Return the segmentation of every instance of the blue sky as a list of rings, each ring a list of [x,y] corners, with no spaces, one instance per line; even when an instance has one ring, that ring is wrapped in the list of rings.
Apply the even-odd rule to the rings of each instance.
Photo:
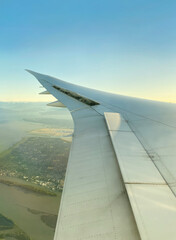
[[[63,1],[57,0],[0,0],[0,80],[1,84],[0,95],[0,101],[49,101],[48,97],[44,97],[37,94],[40,91],[38,82],[23,69],[29,69],[57,77],[70,82],[98,89],[121,94],[145,98],[167,101],[176,102],[176,1],[152,0],[97,0],[67,0]]]

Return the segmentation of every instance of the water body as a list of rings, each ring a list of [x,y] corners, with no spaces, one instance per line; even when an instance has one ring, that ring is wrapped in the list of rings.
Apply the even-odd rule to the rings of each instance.
[[[15,187],[11,187],[0,183],[0,213],[7,217],[7,218],[12,219],[15,224],[19,227],[26,233],[29,235],[32,240],[52,240],[54,236],[54,228],[49,227],[48,225],[41,220],[41,216],[46,215],[57,215],[60,201],[60,194],[56,197],[45,196],[29,192],[23,191],[20,189]]]

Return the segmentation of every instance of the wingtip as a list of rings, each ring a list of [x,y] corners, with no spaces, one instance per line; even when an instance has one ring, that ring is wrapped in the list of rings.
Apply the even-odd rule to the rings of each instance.
[[[35,74],[36,74],[38,73],[31,70],[27,69],[24,70],[34,75]]]
[[[26,69],[24,70],[28,72],[38,79],[43,75],[39,73],[28,69]]]

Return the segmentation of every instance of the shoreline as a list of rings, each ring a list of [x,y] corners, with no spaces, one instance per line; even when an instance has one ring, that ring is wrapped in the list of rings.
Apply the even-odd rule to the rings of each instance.
[[[30,192],[32,192],[36,194],[44,195],[53,196],[51,197],[55,197],[58,195],[54,192],[52,192],[39,186],[35,186],[31,184],[27,184],[13,181],[6,177],[6,179],[1,177],[0,178],[0,183],[3,184],[4,184],[8,186],[20,188],[23,190]]]

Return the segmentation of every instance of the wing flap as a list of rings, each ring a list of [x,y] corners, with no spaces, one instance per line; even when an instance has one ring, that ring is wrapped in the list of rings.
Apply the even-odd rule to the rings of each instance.
[[[130,201],[140,234],[142,240],[154,240],[158,239],[163,240],[167,239],[174,240],[176,235],[176,206],[175,197],[169,186],[156,167],[154,163],[133,132],[129,127],[126,121],[117,113],[105,113],[105,117],[111,138],[120,168],[127,193],[129,197]]]
[[[175,240],[176,232],[176,210],[175,197],[168,186],[168,185],[130,184],[126,184],[126,187],[128,194],[132,207],[137,224],[142,240],[157,240],[155,239],[164,240],[168,239],[171,240]]]
[[[139,141],[131,130],[128,125],[120,114],[116,113],[105,113],[105,117],[108,127],[112,142],[116,153],[123,177],[124,183],[151,184],[167,184],[156,167]],[[114,123],[118,123],[116,127]],[[111,130],[112,128],[113,126],[113,130]]]

